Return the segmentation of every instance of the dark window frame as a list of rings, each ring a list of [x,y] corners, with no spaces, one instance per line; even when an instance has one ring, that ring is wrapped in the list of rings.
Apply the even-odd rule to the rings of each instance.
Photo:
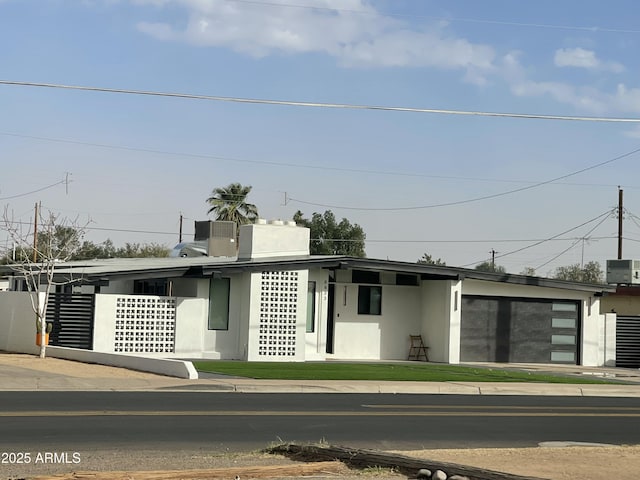
[[[373,315],[378,316],[382,315],[382,286],[370,285],[358,285],[358,304],[357,309],[358,315]],[[377,292],[377,294],[373,293]]]
[[[211,278],[209,288],[209,312],[207,326],[210,331],[229,331],[230,303],[231,278],[223,277],[221,278]],[[223,326],[217,325],[213,322],[213,315],[215,307],[213,293],[215,283],[223,281],[226,285],[226,304],[223,308],[226,310],[221,317],[223,320]]]

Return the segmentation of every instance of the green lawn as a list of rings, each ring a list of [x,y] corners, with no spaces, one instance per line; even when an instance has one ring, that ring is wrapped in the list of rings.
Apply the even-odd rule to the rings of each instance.
[[[462,366],[419,363],[411,364],[342,363],[262,362],[218,361],[196,361],[192,363],[198,371],[258,379],[307,380],[364,380],[387,381],[460,382],[526,382],[549,383],[584,384],[621,383],[615,381],[596,379],[592,377],[556,375],[533,373],[511,369],[466,367]]]

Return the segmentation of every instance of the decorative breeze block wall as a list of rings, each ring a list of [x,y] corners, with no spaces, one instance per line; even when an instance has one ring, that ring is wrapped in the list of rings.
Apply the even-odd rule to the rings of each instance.
[[[258,350],[258,355],[265,357],[292,357],[296,355],[296,345],[298,314],[298,299],[299,277],[298,272],[262,272],[261,278]]]
[[[173,353],[175,346],[176,299],[172,297],[151,297],[134,295],[136,296],[117,296],[116,304],[115,339],[114,352],[133,353]]]

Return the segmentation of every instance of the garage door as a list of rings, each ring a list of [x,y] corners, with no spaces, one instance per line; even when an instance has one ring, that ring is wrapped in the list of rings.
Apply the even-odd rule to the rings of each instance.
[[[640,368],[640,316],[618,316],[616,320],[616,366],[628,368]]]
[[[472,296],[462,296],[461,325],[461,361],[472,362],[556,363],[576,364],[579,359],[579,302],[575,301],[536,299],[519,299],[500,297]]]

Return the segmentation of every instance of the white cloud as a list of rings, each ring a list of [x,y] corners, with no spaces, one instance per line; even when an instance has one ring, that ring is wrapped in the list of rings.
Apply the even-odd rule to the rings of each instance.
[[[605,62],[599,59],[594,51],[581,48],[565,48],[556,50],[554,57],[554,62],[557,67],[571,67],[608,71],[616,73],[624,72],[625,68],[622,64],[615,62]]]
[[[195,45],[226,47],[238,52],[258,57],[274,54],[322,53],[335,57],[341,65],[349,67],[427,67],[463,70],[467,81],[479,84],[486,83],[486,75],[492,71],[495,54],[491,46],[473,43],[466,39],[446,34],[443,30],[447,25],[436,25],[418,30],[409,28],[404,22],[381,15],[365,0],[314,0],[308,3],[315,8],[278,7],[273,3],[260,7],[256,5],[215,0],[131,0],[138,4],[147,4],[157,6],[180,5],[186,9],[188,18],[185,25],[144,22],[138,24],[139,30],[161,40],[181,41]]]

